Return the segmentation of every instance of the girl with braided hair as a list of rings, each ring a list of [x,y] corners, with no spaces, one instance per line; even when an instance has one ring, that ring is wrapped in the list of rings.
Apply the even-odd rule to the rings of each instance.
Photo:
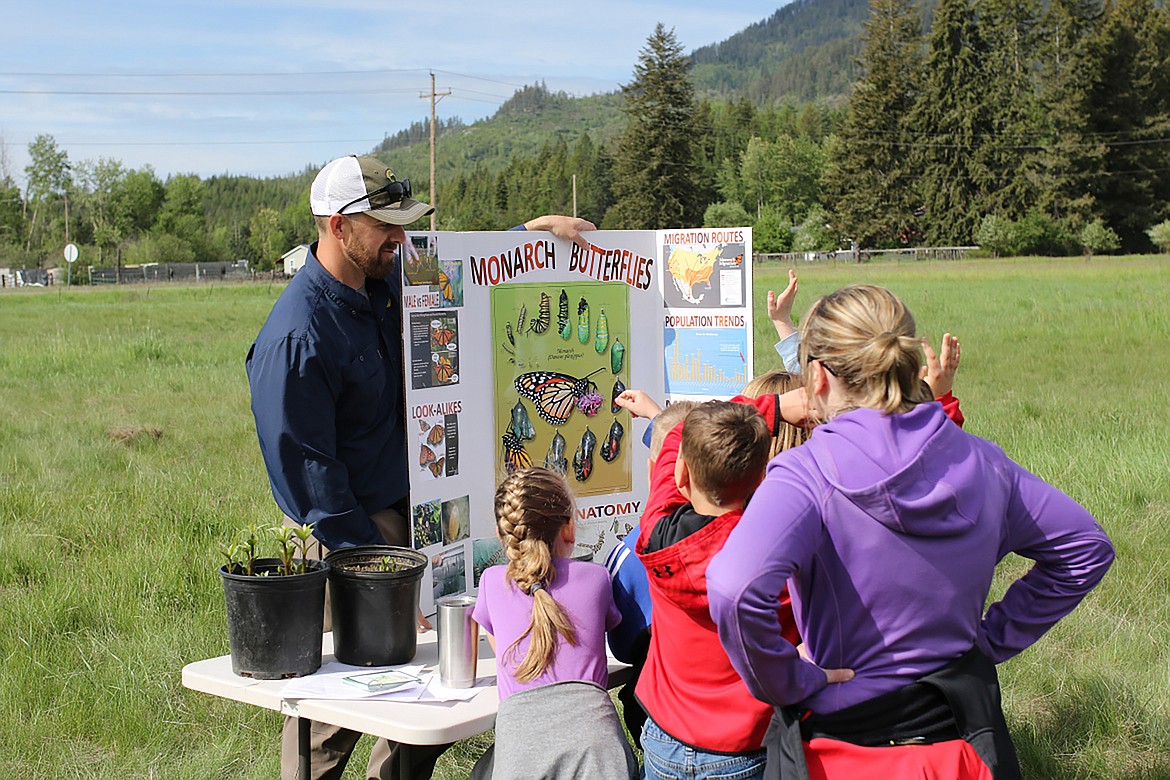
[[[573,495],[563,477],[549,468],[535,467],[513,473],[499,485],[494,498],[497,529],[508,563],[486,569],[481,577],[474,618],[485,630],[497,657],[497,685],[501,702],[496,722],[496,744],[477,764],[472,778],[598,777],[611,778],[637,777],[637,767],[609,694],[605,634],[620,622],[607,570],[598,564],[570,559],[575,540]]]

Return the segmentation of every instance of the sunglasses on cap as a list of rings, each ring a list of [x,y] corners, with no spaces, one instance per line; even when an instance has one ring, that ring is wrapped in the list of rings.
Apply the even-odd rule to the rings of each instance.
[[[391,181],[379,189],[348,202],[337,210],[336,214],[344,214],[346,209],[359,202],[368,199],[370,205],[368,210],[375,210],[397,205],[403,200],[412,196],[410,180],[406,178],[400,181]]]

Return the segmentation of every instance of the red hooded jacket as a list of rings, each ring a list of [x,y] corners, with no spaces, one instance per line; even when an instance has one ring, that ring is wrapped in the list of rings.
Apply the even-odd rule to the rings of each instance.
[[[692,523],[698,517],[674,484],[675,465],[680,451],[682,422],[667,434],[652,473],[649,499],[642,518],[636,550],[648,574],[652,606],[652,627],[649,653],[635,691],[639,702],[660,728],[678,741],[708,752],[739,753],[760,750],[773,711],[771,706],[751,696],[723,649],[708,610],[706,568],[740,518],[742,511],[733,511],[714,518],[688,536],[665,547],[647,552],[647,544],[657,524],[674,522],[688,512]],[[732,400],[753,405],[761,413],[774,435],[779,421],[778,399],[774,394],[754,399],[739,397]],[[786,590],[781,597],[777,628],[793,644],[799,643]]]

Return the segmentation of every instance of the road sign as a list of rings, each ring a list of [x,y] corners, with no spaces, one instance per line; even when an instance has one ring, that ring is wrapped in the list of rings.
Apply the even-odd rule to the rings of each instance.
[[[72,243],[68,243],[64,250],[64,256],[67,261],[72,264],[77,260],[79,253],[78,247]]]

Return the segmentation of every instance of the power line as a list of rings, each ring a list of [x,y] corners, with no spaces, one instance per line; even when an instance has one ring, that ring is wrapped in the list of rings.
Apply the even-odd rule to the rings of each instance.
[[[426,68],[394,69],[324,71],[274,72],[181,72],[159,73],[107,73],[89,72],[81,73],[59,72],[34,72],[0,71],[0,77],[43,77],[47,78],[64,77],[128,78],[176,78],[197,77],[224,78],[247,77],[293,77],[302,78],[310,76],[357,75],[376,75],[388,73],[428,72]]]
[[[58,140],[59,145],[71,147],[136,147],[149,146],[162,147],[254,145],[285,145],[318,144],[371,143],[379,143],[386,138],[357,139],[289,140],[193,141],[160,142],[148,141],[98,142],[70,142]],[[5,146],[21,146],[26,144],[19,142],[10,142],[4,141]]]
[[[106,90],[12,90],[0,89],[0,94],[33,95],[107,96],[148,96],[152,97],[163,96],[175,97],[198,96],[285,96],[308,95],[357,94],[375,94],[416,92],[417,88],[331,89],[322,90],[216,91],[128,91]]]
[[[422,68],[384,68],[369,70],[306,71],[290,72],[178,72],[160,73],[74,72],[13,71],[0,71],[0,77],[74,78],[81,77],[104,78],[213,78],[288,77],[303,78],[317,76],[353,76],[368,75],[372,76],[394,73],[424,73],[432,71],[437,73],[520,88],[531,85],[440,69]]]

